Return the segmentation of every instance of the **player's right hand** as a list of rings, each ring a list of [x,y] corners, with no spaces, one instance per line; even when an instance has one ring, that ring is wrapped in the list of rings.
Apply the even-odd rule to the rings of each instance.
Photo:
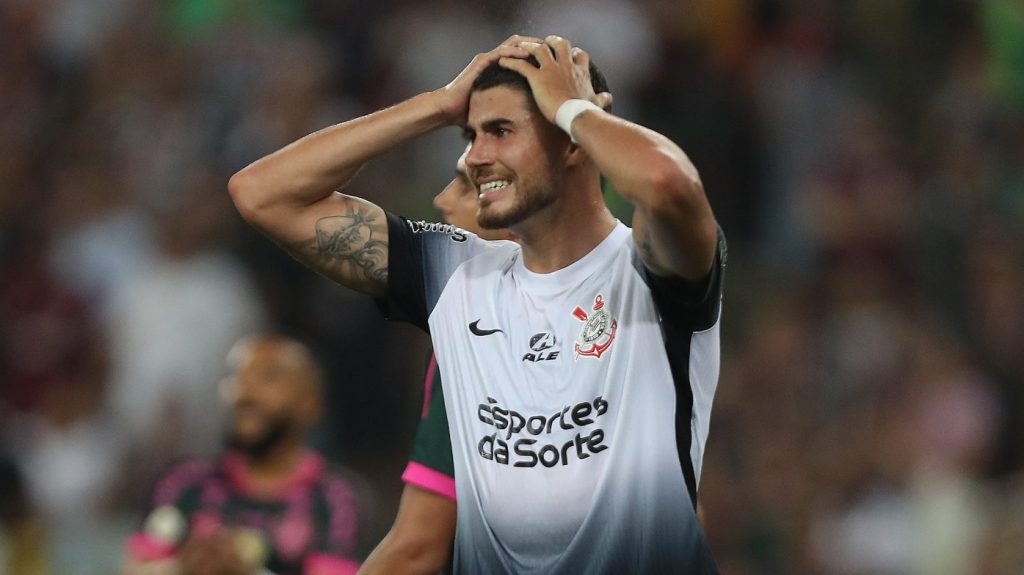
[[[200,535],[192,534],[184,543],[179,553],[181,575],[251,575],[255,572],[252,566],[246,564],[239,554],[234,540],[229,531],[222,529],[208,535]]]
[[[500,45],[489,52],[478,54],[458,76],[445,86],[435,91],[434,95],[438,100],[438,108],[447,120],[449,124],[464,125],[467,121],[468,108],[472,85],[476,78],[486,67],[504,57],[517,58],[529,57],[529,53],[519,46],[521,42],[530,42],[539,43],[543,41],[538,38],[528,36],[512,35]]]

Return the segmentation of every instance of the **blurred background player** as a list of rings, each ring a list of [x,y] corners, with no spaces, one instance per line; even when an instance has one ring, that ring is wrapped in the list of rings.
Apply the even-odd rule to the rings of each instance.
[[[417,430],[411,459],[402,476],[405,483],[396,520],[389,532],[367,559],[360,571],[361,575],[435,573],[444,569],[450,555],[456,524],[455,484],[451,445],[440,374],[435,358],[432,354],[426,375],[422,415]],[[515,237],[508,230],[482,230],[475,219],[478,209],[477,193],[467,174],[465,161],[469,146],[457,161],[454,179],[434,198],[434,205],[447,223],[474,233],[486,240],[511,240]]]
[[[353,556],[356,550],[358,527],[357,501],[351,482],[329,471],[323,458],[305,446],[306,435],[321,413],[320,369],[308,348],[297,341],[278,336],[260,335],[238,342],[228,356],[232,374],[222,383],[222,394],[231,411],[226,453],[216,457],[187,460],[174,466],[156,485],[143,529],[128,540],[125,573],[129,575],[148,573],[179,573],[183,575],[339,575],[355,573],[359,566]]]

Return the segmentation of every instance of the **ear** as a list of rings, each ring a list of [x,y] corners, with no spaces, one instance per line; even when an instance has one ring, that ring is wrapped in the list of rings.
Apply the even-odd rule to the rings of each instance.
[[[602,109],[606,111],[610,111],[612,106],[613,100],[613,95],[609,92],[602,92],[595,95],[595,104],[602,108]]]
[[[320,418],[323,411],[323,403],[317,394],[310,394],[303,399],[300,405],[300,409],[304,420],[304,425],[308,428],[315,424]]]
[[[565,161],[565,167],[581,167],[589,158],[586,152],[578,145],[570,142],[566,150]]]

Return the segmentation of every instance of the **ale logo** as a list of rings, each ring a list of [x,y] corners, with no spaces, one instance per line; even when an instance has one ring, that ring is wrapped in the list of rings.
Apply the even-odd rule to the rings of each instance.
[[[523,357],[522,361],[540,362],[541,361],[554,360],[558,358],[560,350],[556,349],[552,349],[559,343],[554,334],[546,332],[542,332],[533,335],[530,340],[529,345],[531,351],[526,353]]]

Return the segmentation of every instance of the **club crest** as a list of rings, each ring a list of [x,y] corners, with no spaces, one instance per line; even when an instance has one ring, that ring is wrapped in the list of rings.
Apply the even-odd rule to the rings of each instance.
[[[615,338],[617,327],[617,321],[605,308],[605,302],[602,294],[597,294],[594,300],[591,313],[588,313],[578,305],[571,314],[584,323],[575,345],[576,360],[582,356],[600,358],[613,342]]]

